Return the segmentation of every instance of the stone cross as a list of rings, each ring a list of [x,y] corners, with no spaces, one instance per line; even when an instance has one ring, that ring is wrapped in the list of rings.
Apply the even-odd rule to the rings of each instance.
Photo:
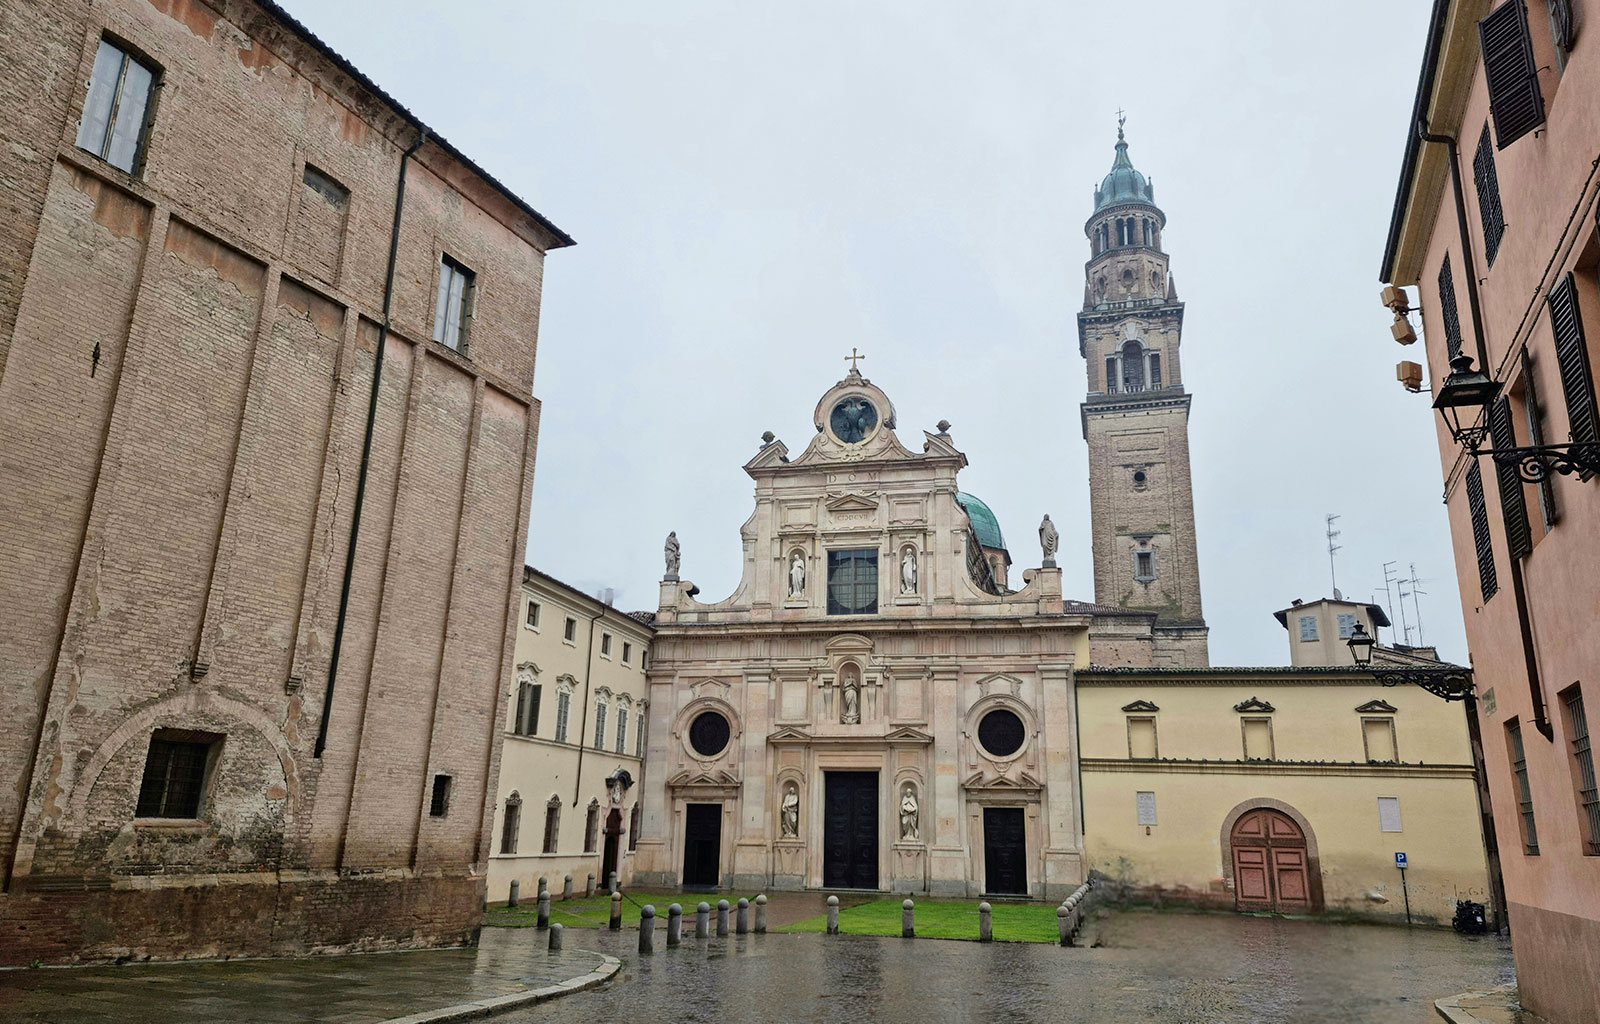
[[[867,357],[863,354],[859,354],[855,346],[852,346],[852,355],[845,357],[845,361],[851,362],[851,371],[858,371],[857,362],[860,359]]]

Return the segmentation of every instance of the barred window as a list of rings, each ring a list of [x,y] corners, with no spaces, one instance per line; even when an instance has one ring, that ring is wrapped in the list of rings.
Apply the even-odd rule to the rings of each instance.
[[[135,812],[139,818],[199,818],[207,767],[213,748],[221,739],[177,730],[164,730],[154,733],[151,738]]]
[[[1581,689],[1577,684],[1560,694],[1566,718],[1567,732],[1572,752],[1572,766],[1579,809],[1579,820],[1585,856],[1600,856],[1600,796]]]

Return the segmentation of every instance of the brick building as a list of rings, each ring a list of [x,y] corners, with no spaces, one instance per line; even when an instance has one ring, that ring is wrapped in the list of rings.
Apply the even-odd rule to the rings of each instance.
[[[531,396],[544,254],[572,240],[419,121],[272,3],[243,0],[64,0],[6,5],[0,15],[0,88],[7,111],[0,157],[0,564],[0,709],[8,726],[0,734],[0,964],[115,956],[243,954],[465,941],[479,922],[506,684],[510,678],[539,410]]]
[[[1414,288],[1431,391],[1437,402],[1471,384],[1478,399],[1435,422],[1467,636],[1479,692],[1476,707],[1493,806],[1521,999],[1526,1008],[1554,1022],[1600,1021],[1600,806],[1586,707],[1599,703],[1600,501],[1593,469],[1600,463],[1600,431],[1593,371],[1600,334],[1600,159],[1600,1],[1434,0],[1383,260],[1384,299],[1398,308],[1394,337],[1410,344],[1417,325],[1403,288]],[[1400,378],[1420,388],[1421,366],[1403,361]]]

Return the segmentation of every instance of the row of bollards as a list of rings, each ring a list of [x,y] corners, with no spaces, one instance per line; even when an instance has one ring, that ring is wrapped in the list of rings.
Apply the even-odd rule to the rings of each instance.
[[[1057,910],[1059,945],[1068,946],[1079,927],[1081,919],[1080,904],[1088,893],[1091,883],[1085,882],[1064,900]]]
[[[653,953],[656,910],[654,906],[646,904],[641,910],[639,940],[639,953]],[[680,904],[674,903],[667,907],[666,946],[673,949],[681,944],[683,908]],[[709,938],[711,929],[710,918],[712,908],[708,902],[699,902],[695,914],[695,938]],[[741,897],[737,903],[734,925],[737,934],[747,934],[750,930],[750,900]],[[725,899],[717,901],[716,935],[724,938],[729,934],[730,918],[730,902]],[[758,934],[766,933],[766,897],[763,893],[755,898],[754,932]],[[620,926],[620,893],[613,893],[613,931]]]

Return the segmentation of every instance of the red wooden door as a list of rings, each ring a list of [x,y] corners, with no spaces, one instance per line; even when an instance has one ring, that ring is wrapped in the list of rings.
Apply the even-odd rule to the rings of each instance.
[[[1243,814],[1235,824],[1230,837],[1235,883],[1236,906],[1243,910],[1272,910],[1284,912],[1302,912],[1312,909],[1309,879],[1309,865],[1304,834],[1292,819],[1276,810],[1260,809]]]

